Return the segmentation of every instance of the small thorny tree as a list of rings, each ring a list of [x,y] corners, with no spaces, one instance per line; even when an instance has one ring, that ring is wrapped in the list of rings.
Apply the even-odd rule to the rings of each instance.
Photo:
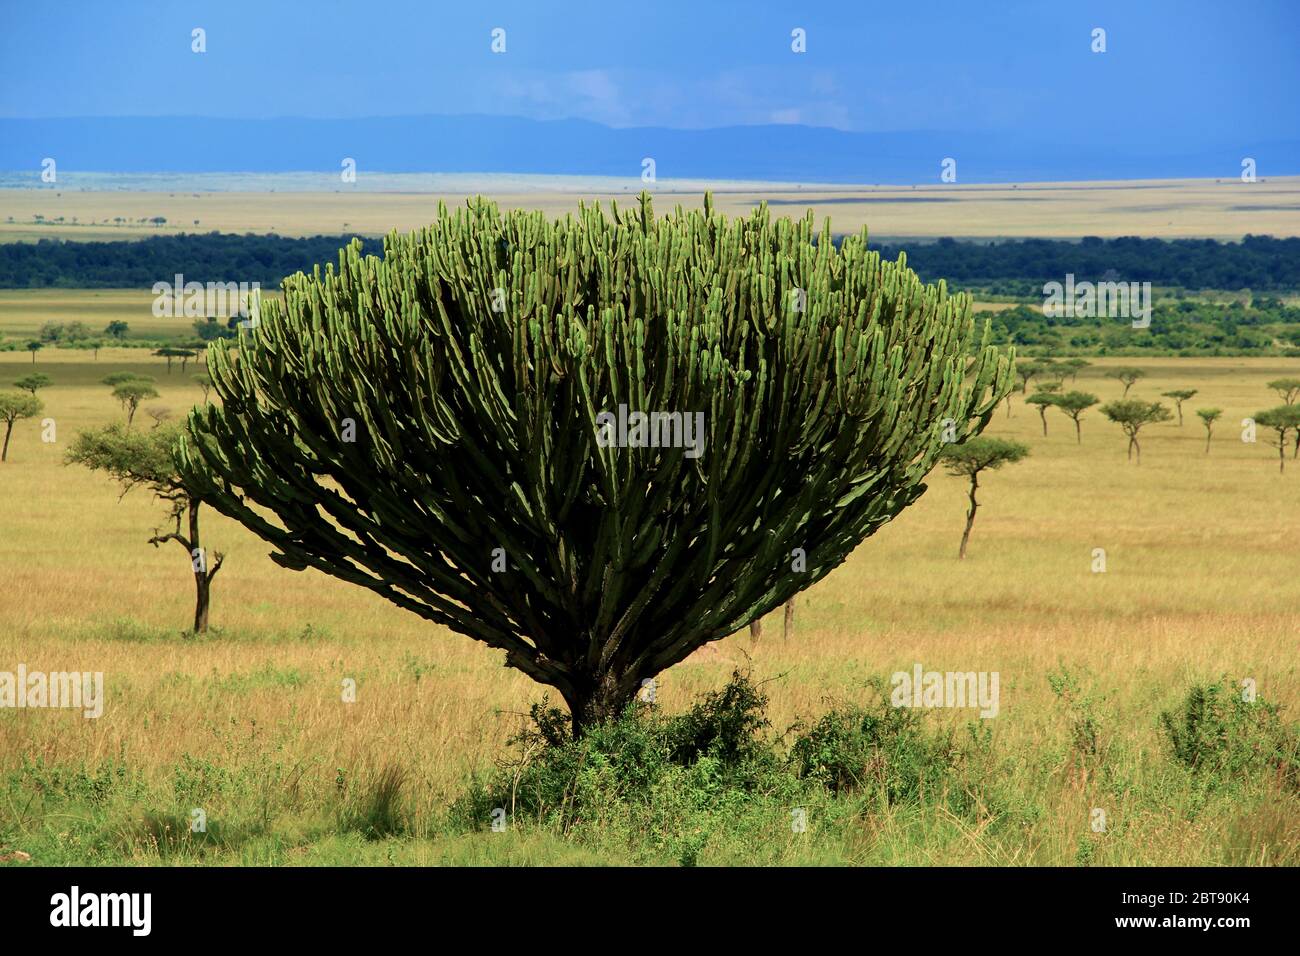
[[[966,523],[960,545],[958,557],[964,560],[979,504],[977,498],[980,474],[987,470],[996,470],[1007,464],[1018,462],[1029,454],[1029,447],[1022,443],[998,438],[980,436],[959,444],[950,445],[942,451],[941,459],[950,476],[967,478],[970,482],[968,494],[969,504]]]
[[[1183,415],[1182,406],[1183,402],[1195,396],[1198,392],[1193,389],[1182,389],[1163,392],[1161,396],[1173,399],[1175,403],[1179,427],[1183,427]]]
[[[148,380],[132,378],[121,382],[114,387],[113,396],[120,403],[127,415],[126,426],[130,429],[136,413],[142,401],[159,397],[159,393]]]
[[[1285,467],[1287,440],[1288,432],[1295,430],[1297,437],[1297,446],[1300,447],[1300,405],[1283,405],[1268,410],[1257,412],[1253,419],[1258,426],[1274,430],[1277,440],[1270,442],[1279,449],[1279,470],[1284,473]]]
[[[1043,435],[1047,437],[1047,428],[1046,411],[1048,407],[1055,406],[1060,401],[1061,396],[1044,391],[1040,391],[1028,397],[1025,403],[1037,406],[1042,423]]]
[[[0,392],[0,422],[4,427],[3,443],[0,447],[0,462],[6,461],[14,425],[18,420],[35,417],[44,410],[44,403],[33,394],[24,394],[13,390],[13,392]]]
[[[178,464],[205,500],[270,543],[284,568],[318,570],[365,587],[420,616],[505,652],[505,663],[561,693],[577,732],[620,712],[642,684],[706,643],[731,635],[827,575],[858,545],[920,496],[950,429],[960,441],[979,432],[1012,383],[1012,357],[976,331],[969,297],[922,284],[913,271],[867,250],[865,232],[834,243],[828,221],[819,235],[812,219],[771,221],[766,206],[731,222],[706,208],[656,219],[646,194],[631,210],[588,208],[558,221],[477,199],[414,234],[387,236],[384,257],[363,257],[357,242],[341,252],[337,266],[285,279],[283,301],[263,302],[258,326],[210,347],[208,368],[222,405],[193,411]]]
[[[42,373],[32,373],[18,379],[14,382],[14,387],[18,389],[26,391],[35,396],[40,389],[49,387],[53,384],[53,380],[49,376]]]
[[[1107,418],[1121,426],[1129,440],[1127,452],[1129,461],[1133,459],[1136,451],[1137,463],[1140,464],[1140,445],[1138,441],[1138,435],[1141,429],[1149,424],[1172,420],[1172,413],[1159,402],[1148,402],[1136,399],[1122,399],[1102,406],[1101,411]]]
[[[1212,437],[1213,427],[1215,423],[1222,415],[1222,410],[1217,407],[1196,409],[1196,413],[1203,423],[1206,430],[1206,446],[1205,451],[1207,455],[1210,450]]]
[[[1139,379],[1146,376],[1146,372],[1142,369],[1131,367],[1117,367],[1106,373],[1108,377],[1117,379],[1124,385],[1123,398],[1127,398],[1130,389]]]
[[[193,632],[204,633],[208,627],[211,585],[225,558],[220,552],[207,553],[201,542],[199,519],[200,502],[177,471],[174,452],[181,432],[179,425],[162,425],[147,431],[135,430],[116,422],[108,426],[79,433],[67,455],[67,462],[107,473],[121,484],[123,496],[135,486],[145,486],[169,505],[169,518],[174,524],[174,530],[166,533],[156,529],[148,542],[156,547],[171,540],[179,543],[188,552],[196,590]],[[188,535],[182,532],[182,521],[187,518]]]
[[[1099,402],[1098,397],[1090,393],[1078,391],[1072,391],[1057,396],[1052,404],[1072,419],[1076,430],[1076,438],[1077,444],[1081,444],[1081,426],[1080,417],[1086,410]]]
[[[1300,397],[1300,378],[1288,377],[1269,381],[1267,387],[1276,391],[1285,405],[1295,404]]]

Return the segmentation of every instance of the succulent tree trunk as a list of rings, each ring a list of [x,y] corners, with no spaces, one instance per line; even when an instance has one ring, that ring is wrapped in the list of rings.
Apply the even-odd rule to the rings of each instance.
[[[641,681],[631,683],[624,677],[609,671],[588,678],[562,694],[570,711],[574,737],[579,737],[590,727],[618,717],[635,696]]]

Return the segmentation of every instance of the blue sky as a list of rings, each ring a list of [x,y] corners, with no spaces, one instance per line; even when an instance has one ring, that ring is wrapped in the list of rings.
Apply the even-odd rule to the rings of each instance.
[[[5,2],[0,19],[0,117],[135,116],[181,115],[244,118],[490,113],[542,119],[582,118],[613,126],[710,127],[777,122],[829,126],[852,131],[965,130],[1192,148],[1200,144],[1300,138],[1300,2],[1155,2],[785,3],[639,2],[566,3],[318,2]],[[190,52],[191,28],[206,29],[208,53]],[[792,54],[790,30],[806,29],[808,53]],[[1107,53],[1090,52],[1092,28],[1107,30]],[[492,54],[490,30],[505,28],[507,53]]]

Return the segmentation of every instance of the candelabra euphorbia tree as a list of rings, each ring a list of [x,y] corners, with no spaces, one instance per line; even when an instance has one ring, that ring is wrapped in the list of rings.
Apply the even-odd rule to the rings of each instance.
[[[192,412],[177,463],[207,501],[269,542],[279,565],[315,569],[360,585],[429,620],[504,651],[505,663],[558,690],[572,711],[575,731],[615,714],[653,677],[706,643],[730,635],[828,574],[859,544],[918,497],[943,445],[977,434],[1012,384],[1013,362],[972,323],[970,297],[922,284],[904,261],[888,262],[866,249],[866,231],[836,244],[812,219],[772,221],[766,208],[730,222],[711,207],[656,219],[646,195],[631,209],[587,207],[558,221],[477,199],[414,234],[387,236],[383,258],[362,256],[357,243],[341,251],[337,265],[285,279],[283,301],[266,301],[255,326],[210,347],[208,368],[221,403]]]

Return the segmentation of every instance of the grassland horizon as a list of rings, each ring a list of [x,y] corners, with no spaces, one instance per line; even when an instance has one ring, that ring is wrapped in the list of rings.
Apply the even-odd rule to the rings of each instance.
[[[291,177],[289,192],[273,189],[274,176],[250,177],[246,187],[240,177],[223,173],[218,191],[201,190],[202,178],[179,180],[194,187],[147,190],[148,176],[134,177],[134,189],[84,190],[58,183],[23,189],[0,188],[0,241],[32,241],[42,238],[111,241],[185,232],[275,233],[286,236],[349,234],[376,236],[423,227],[436,218],[439,201],[454,209],[475,193],[490,194],[503,208],[540,209],[552,217],[577,212],[578,201],[628,204],[648,188],[662,208],[701,206],[705,191],[714,192],[716,208],[730,216],[746,214],[764,199],[781,212],[799,215],[811,208],[818,221],[831,216],[838,232],[855,233],[868,224],[874,238],[919,240],[948,237],[968,239],[1118,237],[1241,239],[1245,235],[1300,236],[1300,177],[1269,177],[1248,183],[1235,179],[1044,182],[1017,184],[958,183],[905,186],[680,181],[537,176],[447,176],[448,184],[411,177],[422,189],[369,190],[342,183],[329,190],[301,190]],[[402,177],[377,175],[385,183],[402,184]]]

